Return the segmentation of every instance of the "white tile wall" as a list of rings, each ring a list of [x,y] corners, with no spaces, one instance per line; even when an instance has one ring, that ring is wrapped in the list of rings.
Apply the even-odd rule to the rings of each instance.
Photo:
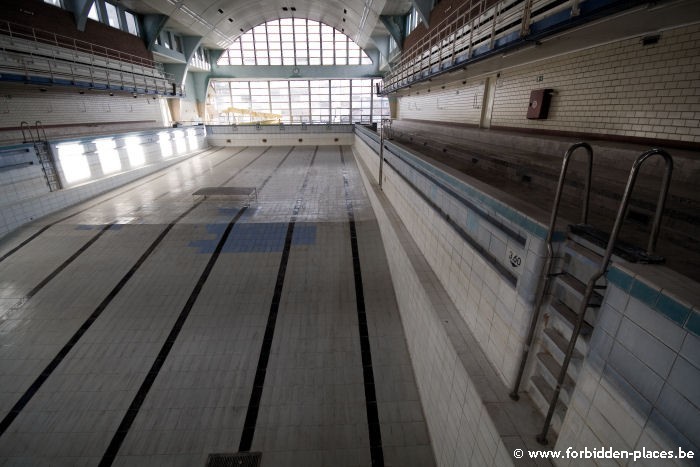
[[[440,283],[409,232],[404,227],[397,211],[379,201],[369,184],[365,170],[360,169],[378,220],[387,254],[411,357],[437,463],[442,466],[512,466],[512,459],[468,373],[460,361],[439,317],[440,311],[452,306]],[[401,204],[400,210],[411,201],[402,197],[410,190],[396,175],[388,176],[384,184],[384,192],[394,205]],[[362,165],[378,158],[359,140],[354,149]]]
[[[616,286],[609,284],[591,344],[589,355],[584,364],[555,449],[565,449],[570,446],[576,449],[594,446],[627,450],[670,450],[676,452],[680,446],[686,451],[694,450],[696,459],[690,463],[679,459],[666,460],[664,465],[682,465],[697,464],[697,457],[700,453],[700,391],[700,361],[682,348],[700,349],[700,338],[668,319],[660,313]],[[658,460],[648,459],[638,465],[658,465]],[[602,460],[588,465],[610,465]],[[559,465],[570,465],[564,461]]]
[[[140,134],[144,142],[142,146],[146,163],[141,167],[130,167],[124,164],[121,172],[105,176],[100,168],[99,154],[95,151],[94,138],[80,140],[83,154],[75,154],[75,157],[85,157],[90,165],[92,175],[90,179],[76,182],[71,185],[66,182],[60,162],[57,167],[59,175],[64,183],[64,188],[54,192],[47,192],[45,185],[37,184],[35,190],[22,193],[20,197],[0,196],[0,237],[5,234],[35,219],[85,200],[130,182],[168,166],[208,146],[203,127],[196,127],[197,137],[184,144],[184,151],[178,152],[176,143],[172,143],[173,155],[166,158],[162,156],[157,132],[150,134],[146,132]],[[172,135],[181,132],[186,135],[186,128],[181,129],[166,129],[162,131]],[[11,184],[0,184],[0,189],[9,191],[16,188]],[[119,155],[120,159],[129,161],[123,147]],[[52,143],[52,148],[55,154],[57,143]],[[118,135],[114,138],[119,141],[123,136]]]
[[[700,69],[700,55],[696,52],[700,45],[700,24],[661,32],[661,40],[655,45],[643,46],[639,37],[603,45],[519,67],[502,71],[497,81],[492,120],[492,125],[606,134],[700,142],[700,81],[697,76]],[[554,92],[548,120],[526,120],[530,91],[538,88],[552,88]]]
[[[84,90],[84,94],[79,94],[78,89],[69,89],[45,87],[46,92],[41,92],[42,86],[0,84],[0,128],[18,127],[23,120],[33,125],[38,118],[46,126],[72,124],[81,124],[93,134],[102,122],[120,122],[127,124],[131,121],[147,121],[139,124],[139,129],[144,129],[164,126],[158,99],[147,96],[140,96],[134,99],[131,95],[116,93],[112,96],[105,92]],[[49,139],[69,134],[83,134],[79,129],[69,129],[64,128],[47,128]],[[0,131],[0,141],[21,140],[23,135],[18,131]]]
[[[432,87],[429,92],[425,89],[400,98],[398,102],[398,118],[405,119],[432,120],[479,125],[481,116],[484,92],[484,81],[464,83],[460,82],[448,84],[443,90],[440,85]]]
[[[355,138],[352,133],[323,134],[303,133],[298,133],[286,135],[282,135],[275,133],[265,133],[262,129],[260,133],[255,135],[245,134],[238,135],[234,134],[215,134],[207,137],[210,145],[217,146],[283,146],[326,145],[353,145]]]
[[[658,44],[643,46],[638,37],[594,47],[525,65],[502,70],[496,82],[490,127],[515,127],[700,142],[700,53],[700,24],[662,31]],[[445,91],[436,86],[429,93],[424,89],[398,99],[398,118],[479,124],[483,79],[473,79],[462,85],[462,81],[448,84]],[[526,116],[531,90],[551,87],[554,91],[548,118],[544,120],[528,120]]]

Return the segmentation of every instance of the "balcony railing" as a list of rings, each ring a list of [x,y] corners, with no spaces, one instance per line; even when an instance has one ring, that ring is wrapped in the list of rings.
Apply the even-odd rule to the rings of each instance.
[[[558,26],[568,23],[573,24],[572,20],[581,16],[590,17],[594,13],[609,8],[624,8],[635,2],[624,0],[498,0],[473,0],[458,7],[436,26],[431,29],[419,42],[402,52],[399,60],[384,80],[382,94],[394,91],[431,76],[450,70],[486,55],[490,52],[516,44]]]

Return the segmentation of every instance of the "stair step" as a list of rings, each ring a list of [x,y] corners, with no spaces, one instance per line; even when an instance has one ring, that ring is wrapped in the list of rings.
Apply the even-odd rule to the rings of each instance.
[[[591,249],[585,247],[571,238],[570,236],[565,245],[565,251],[568,251],[574,254],[582,260],[583,260],[594,266],[598,266],[601,264],[602,256],[603,255]]]
[[[537,359],[543,369],[540,375],[546,380],[549,386],[553,388],[556,387],[557,381],[561,370],[561,366],[551,354],[547,352],[541,352],[537,354]],[[560,399],[567,407],[575,385],[573,378],[567,373],[560,394]]]
[[[534,375],[531,379],[531,383],[530,387],[534,389],[530,391],[530,396],[544,417],[547,414],[554,390],[541,375]],[[559,400],[557,403],[551,422],[551,428],[555,433],[559,433],[566,411],[566,406]]]
[[[556,277],[556,280],[572,293],[580,300],[582,300],[586,289],[586,284],[585,284],[573,276],[565,272]],[[594,290],[590,298],[589,307],[599,307],[603,298],[601,294]]]
[[[573,310],[560,300],[554,298],[550,304],[553,310],[555,310],[564,320],[564,321],[570,325],[569,329],[572,332],[578,319],[578,315],[576,311]],[[593,326],[584,318],[580,331],[580,335],[585,338],[590,336],[593,330]]]
[[[602,256],[607,246],[609,239],[609,233],[601,231],[590,225],[580,224],[569,226],[569,238],[585,247],[598,253]],[[656,255],[647,255],[646,251],[642,248],[624,241],[618,238],[613,249],[613,256],[624,261],[657,264],[664,262],[664,258]]]
[[[563,337],[561,333],[555,329],[551,328],[545,328],[544,333],[545,340],[550,342],[552,344],[547,346],[548,351],[556,360],[560,364],[562,364],[564,360],[569,341]],[[576,378],[583,356],[581,352],[578,349],[574,348],[568,370],[574,379]]]

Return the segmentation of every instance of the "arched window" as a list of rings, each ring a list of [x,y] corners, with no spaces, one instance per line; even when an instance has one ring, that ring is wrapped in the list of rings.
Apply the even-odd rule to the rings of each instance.
[[[239,37],[224,53],[218,61],[217,65],[369,65],[373,62],[358,45],[342,32],[324,24],[312,20],[299,18],[285,18],[260,24]]]

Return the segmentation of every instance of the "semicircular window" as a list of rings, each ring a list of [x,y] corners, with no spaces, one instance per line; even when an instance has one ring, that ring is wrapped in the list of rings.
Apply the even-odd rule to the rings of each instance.
[[[369,65],[373,62],[358,45],[342,32],[320,22],[301,18],[284,18],[263,23],[244,33],[226,50],[218,61],[217,65],[292,65],[296,66],[311,65]]]

